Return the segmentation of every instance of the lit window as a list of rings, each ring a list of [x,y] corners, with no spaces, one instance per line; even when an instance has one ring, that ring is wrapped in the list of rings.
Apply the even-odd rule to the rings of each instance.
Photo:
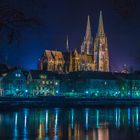
[[[45,75],[40,75],[41,80],[42,79],[46,79],[48,77]]]
[[[58,82],[55,82],[55,85],[58,85]]]
[[[21,74],[17,74],[16,72],[15,76],[17,77],[21,77]]]

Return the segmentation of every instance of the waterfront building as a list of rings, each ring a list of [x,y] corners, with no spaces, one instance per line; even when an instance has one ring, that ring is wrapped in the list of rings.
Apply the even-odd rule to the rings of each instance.
[[[13,70],[9,71],[5,77],[4,76],[2,80],[3,96],[24,96],[26,95],[28,91],[26,85],[26,78],[22,70],[18,69],[17,70]]]
[[[29,91],[30,96],[51,96],[58,95],[59,93],[59,81],[56,74],[52,72],[48,71],[47,71],[31,70],[29,73],[27,80],[27,83]]]
[[[67,36],[66,45],[66,52],[56,51],[46,50],[40,60],[39,64],[39,68],[40,70],[44,70],[61,73],[66,73],[78,71],[94,71],[109,72],[109,61],[108,46],[106,34],[105,35],[103,21],[102,12],[100,12],[99,22],[98,29],[95,40],[93,40],[92,33],[91,29],[90,16],[88,16],[87,21],[86,32],[84,38],[84,39],[80,48],[80,52],[76,49],[73,51],[70,50],[69,45],[68,37]]]
[[[1,75],[0,78],[0,96],[4,95],[3,94],[2,81],[3,77]]]
[[[135,98],[140,97],[140,75],[137,73],[128,74],[103,72],[93,72],[89,71],[85,72],[84,71],[82,72],[73,72],[66,75],[60,78],[60,91],[64,96],[83,97],[104,97],[123,98],[131,98],[131,97]]]

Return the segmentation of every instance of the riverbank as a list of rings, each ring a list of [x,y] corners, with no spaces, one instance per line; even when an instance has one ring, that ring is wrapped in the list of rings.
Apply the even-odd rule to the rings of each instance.
[[[57,97],[53,97],[49,96],[51,97],[34,97],[30,98],[12,97],[0,97],[0,109],[4,109],[19,108],[25,107],[28,108],[45,107],[81,107],[110,107],[119,106],[123,107],[132,106],[140,106],[140,99],[132,99],[128,98],[122,99],[104,98],[77,98],[63,97],[55,96]]]

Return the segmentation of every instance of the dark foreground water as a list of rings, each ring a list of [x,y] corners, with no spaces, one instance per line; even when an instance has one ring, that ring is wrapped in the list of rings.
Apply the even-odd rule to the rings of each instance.
[[[34,140],[38,139],[39,140],[57,140],[61,139],[66,140],[119,140],[140,140],[140,108],[136,107],[132,108],[110,108],[102,109],[92,108],[94,109],[89,108],[81,109],[62,109],[58,108],[44,109],[23,109],[15,111],[0,112],[0,140],[9,140],[7,139],[16,140],[22,139],[25,140],[30,140],[28,139]]]

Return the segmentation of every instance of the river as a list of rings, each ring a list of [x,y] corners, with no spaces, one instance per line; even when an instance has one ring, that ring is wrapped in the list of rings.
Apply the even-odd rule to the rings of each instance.
[[[18,139],[25,140],[140,140],[140,107],[126,108],[121,108],[117,107],[115,108],[46,108],[20,109],[12,111],[6,111],[0,112],[0,140],[20,140]]]

